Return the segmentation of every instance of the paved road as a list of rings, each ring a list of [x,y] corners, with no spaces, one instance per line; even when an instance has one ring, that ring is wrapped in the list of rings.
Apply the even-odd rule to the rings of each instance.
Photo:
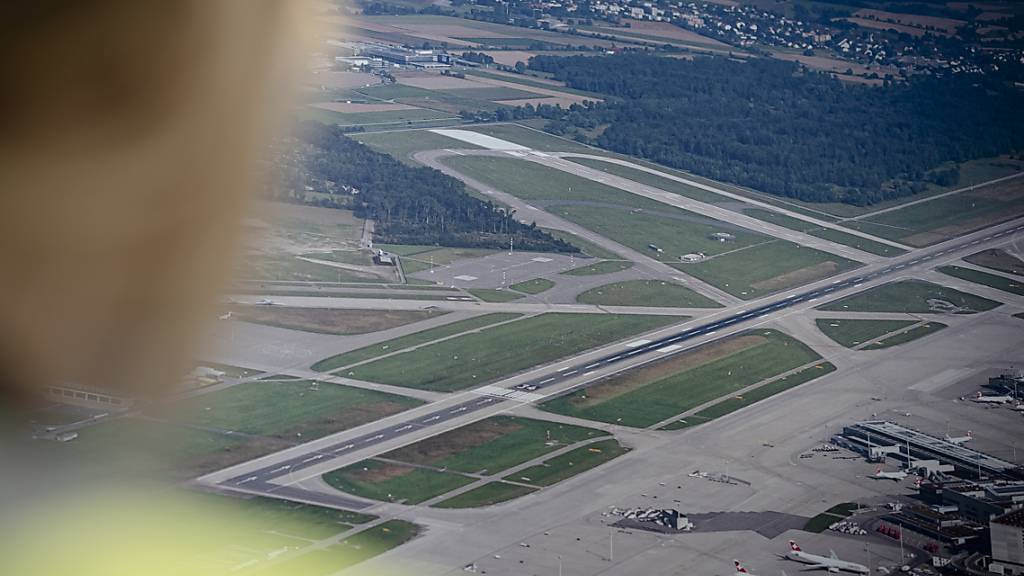
[[[619,351],[576,364],[565,362],[555,372],[548,371],[516,386],[537,387],[529,391],[490,387],[489,394],[481,396],[352,438],[255,469],[219,482],[220,487],[353,509],[364,509],[375,503],[338,494],[325,494],[274,482],[274,480],[320,464],[337,456],[390,441],[511,400],[530,401],[530,395],[543,396],[537,392],[602,369],[642,358],[653,359],[663,354],[673,353],[685,349],[682,343],[742,325],[799,304],[834,298],[841,292],[855,292],[865,284],[904,273],[908,268],[927,266],[935,259],[965,249],[976,250],[979,244],[1000,241],[1012,234],[1024,231],[1024,221],[1016,220],[892,260],[888,263],[849,273],[830,283],[818,283],[813,288],[781,294],[761,299],[761,304],[730,313],[720,318],[650,341],[637,340],[628,351]],[[588,382],[583,381],[575,387],[585,386]]]

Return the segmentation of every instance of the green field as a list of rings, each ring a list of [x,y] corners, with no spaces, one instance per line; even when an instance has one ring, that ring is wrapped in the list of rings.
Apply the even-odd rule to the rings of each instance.
[[[546,313],[422,347],[352,368],[345,373],[357,379],[413,388],[440,391],[452,391],[486,383],[496,378],[663,326],[678,320],[673,317],[633,315]]]
[[[573,245],[580,249],[583,253],[594,258],[614,260],[622,260],[621,256],[600,246],[569,232],[559,230],[544,228],[544,231]]]
[[[631,268],[634,264],[633,262],[620,260],[605,260],[585,266],[579,267],[563,272],[561,274],[576,276],[598,275],[614,273]]]
[[[889,245],[835,229],[822,227],[814,223],[786,215],[776,211],[757,208],[742,209],[743,213],[754,218],[793,230],[807,233],[814,236],[859,249],[876,255],[892,257],[907,253],[906,251]]]
[[[917,323],[917,320],[890,320],[868,319],[816,319],[816,326],[829,338],[847,348],[852,348],[874,339]]]
[[[408,504],[417,504],[474,482],[474,478],[457,474],[370,459],[326,473],[321,477],[331,486],[349,494],[375,500],[401,502]]]
[[[324,123],[342,126],[352,126],[382,124],[401,124],[426,120],[445,119],[458,119],[458,116],[450,113],[418,108],[413,108],[401,110],[392,110],[368,112],[344,113],[312,107],[305,107],[300,111],[299,116],[305,119],[315,120]]]
[[[976,265],[1003,272],[1016,275],[1024,276],[1024,261],[1002,249],[987,249],[964,258],[965,261]]]
[[[442,149],[473,149],[479,147],[470,143],[464,142],[425,130],[405,130],[392,132],[360,133],[349,135],[354,139],[365,144],[377,151],[388,154],[401,161],[414,166],[420,165],[411,159],[412,154],[420,151]]]
[[[743,388],[819,359],[818,355],[802,343],[780,332],[772,330],[756,330],[725,338],[641,367],[609,377],[587,388],[558,397],[541,405],[542,409],[565,415],[636,427],[647,427],[720,397],[734,393]]]
[[[660,428],[662,430],[673,430],[690,427],[713,420],[797,386],[818,378],[836,370],[835,366],[828,362],[823,362],[775,380],[747,392],[740,396],[729,397],[694,414],[682,419],[674,421]]]
[[[387,277],[369,272],[364,273],[301,260],[292,255],[248,256],[242,264],[241,279],[287,281],[291,281],[377,283],[391,280],[393,275],[389,272]]]
[[[234,305],[229,308],[234,320],[282,328],[323,334],[346,335],[366,334],[410,324],[443,315],[448,312],[433,310],[376,310],[271,306]],[[397,293],[396,296],[402,297],[402,293]],[[410,294],[406,297],[418,297]]]
[[[579,447],[545,461],[538,465],[527,468],[506,477],[505,479],[540,486],[549,486],[557,483],[598,466],[630,451],[614,439],[607,439]]]
[[[866,347],[865,350],[873,350],[882,349],[899,345],[918,339],[939,331],[947,327],[947,325],[936,322],[929,322],[898,333],[878,341]]]
[[[536,278],[534,279],[510,285],[509,288],[521,292],[533,295],[544,292],[555,286],[555,282],[544,278]]]
[[[590,428],[513,416],[494,416],[420,441],[386,453],[381,457],[410,464],[443,468],[457,472],[487,474],[492,475],[576,442],[608,435],[605,431]]]
[[[674,283],[658,280],[630,280],[593,288],[578,295],[577,302],[596,305],[673,307],[690,308],[719,308],[720,304],[684,286]]]
[[[672,264],[678,269],[743,299],[750,299],[813,282],[857,267],[861,263],[832,254],[786,241],[778,240],[761,244],[691,264]]]
[[[950,288],[919,280],[902,280],[881,285],[818,307],[819,310],[832,311],[927,313],[941,312],[945,309],[932,309],[928,303],[929,299],[946,301],[957,307],[953,313],[971,313],[990,310],[1001,305],[1001,303]]]
[[[969,268],[957,266],[942,266],[937,269],[944,274],[986,286],[1017,295],[1024,295],[1024,280],[1014,279]]]
[[[180,417],[187,423],[201,427],[290,440],[300,439],[305,441],[383,418],[422,404],[420,400],[378,391],[326,383],[315,385],[306,380],[278,382],[257,381],[198,396],[181,402]]]
[[[536,491],[536,488],[503,482],[495,481],[437,503],[433,507],[454,509],[461,508],[472,508],[492,505],[514,499]]]
[[[276,533],[306,540],[322,540],[350,529],[354,526],[375,520],[376,516],[263,497],[242,498],[217,495],[198,492],[189,492],[184,495],[188,504],[199,507],[211,515],[221,517],[231,515],[243,520],[248,529]]]
[[[511,290],[501,289],[472,288],[467,290],[470,294],[479,299],[486,302],[494,302],[499,303],[512,301],[524,298],[524,295]]]
[[[324,372],[367,360],[399,350],[423,344],[460,333],[478,329],[493,324],[518,318],[520,314],[510,313],[493,313],[479,316],[451,323],[355,350],[336,355],[322,360],[313,365],[312,369],[319,372]]]
[[[736,203],[737,200],[680,182],[641,170],[611,162],[588,158],[581,158],[571,157],[571,161],[578,164],[666,191],[671,192],[702,202],[714,204],[719,203]]]
[[[266,569],[248,573],[261,575],[291,574],[307,576],[326,576],[388,551],[416,537],[421,529],[415,524],[401,520],[391,520],[359,532],[336,544],[313,550],[307,553],[273,565]]]

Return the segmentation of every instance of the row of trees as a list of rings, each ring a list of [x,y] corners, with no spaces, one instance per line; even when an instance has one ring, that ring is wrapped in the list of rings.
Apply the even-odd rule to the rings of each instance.
[[[467,193],[462,182],[431,168],[407,166],[388,155],[377,152],[345,136],[340,128],[314,122],[303,122],[300,126],[296,138],[305,145],[301,153],[303,167],[314,180],[336,183],[335,194],[347,196],[335,204],[352,207],[357,216],[374,219],[376,240],[384,243],[437,245],[468,247],[505,247],[511,239],[523,250],[578,252],[577,248],[544,232],[533,224],[524,224],[516,220],[514,211],[507,211]],[[324,199],[310,201],[323,204]]]
[[[542,114],[550,119],[548,129],[613,150],[780,195],[818,202],[841,202],[864,205],[920,192],[925,181],[955,182],[958,175],[946,168],[938,175],[932,170],[955,163],[1024,149],[1024,98],[1018,90],[979,78],[917,78],[905,84],[877,87],[844,84],[826,74],[810,71],[793,62],[755,58],[743,61],[720,57],[685,60],[642,54],[627,54],[605,57],[531,57],[529,68],[549,73],[573,88],[608,95],[603,103],[589,102]],[[519,112],[540,115],[536,109]]]

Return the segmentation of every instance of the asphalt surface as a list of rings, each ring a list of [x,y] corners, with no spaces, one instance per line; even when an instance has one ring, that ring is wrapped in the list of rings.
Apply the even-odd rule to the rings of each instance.
[[[644,354],[676,352],[683,349],[682,343],[700,337],[713,335],[717,332],[804,303],[810,303],[839,291],[860,287],[863,283],[891,275],[898,275],[909,266],[918,266],[949,253],[1024,231],[1023,223],[978,237],[985,232],[977,233],[960,242],[942,244],[930,250],[923,249],[892,261],[887,266],[810,290],[781,294],[768,303],[749,309],[741,310],[725,317],[647,342],[638,340],[632,350],[610,354],[580,364],[564,366],[554,373],[548,373],[516,386],[521,389],[527,386],[541,390],[599,369],[632,360]],[[317,450],[287,459],[223,481],[219,486],[358,510],[372,506],[377,503],[335,494],[329,495],[271,482],[277,478],[321,464],[323,460],[392,440],[424,428],[438,425],[452,419],[508,401],[497,396],[480,397]],[[519,390],[507,389],[508,400],[522,394]]]

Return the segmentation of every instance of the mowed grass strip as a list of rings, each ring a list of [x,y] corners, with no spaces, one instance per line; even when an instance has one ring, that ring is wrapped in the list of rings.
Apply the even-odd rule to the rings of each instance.
[[[690,427],[713,420],[797,386],[826,375],[836,370],[835,366],[828,362],[823,362],[770,382],[747,392],[740,396],[733,396],[706,408],[690,416],[670,423],[660,428],[662,430],[673,430]]]
[[[630,449],[621,445],[616,439],[607,439],[579,447],[545,461],[538,465],[527,468],[506,477],[505,479],[540,486],[549,486],[589,470],[628,452]]]
[[[307,440],[350,428],[394,414],[422,404],[420,400],[394,394],[336,384],[322,383],[316,386],[307,380],[278,382],[262,381],[252,382],[195,397],[181,403],[180,416],[184,423],[204,427],[291,440],[298,438]]]
[[[542,409],[565,415],[635,427],[646,427],[748,386],[819,359],[818,355],[804,344],[780,332],[772,330],[758,330],[727,337],[675,355],[667,359],[607,378],[587,388],[558,397],[541,405]]]
[[[1001,303],[961,291],[922,280],[909,279],[884,284],[820,306],[816,309],[827,311],[879,312],[926,313],[945,312],[947,308],[943,303],[934,308],[929,302],[948,303],[956,307],[955,313],[973,313],[990,310],[1001,305]]]
[[[497,481],[494,481],[437,503],[432,507],[453,509],[464,508],[472,508],[492,505],[508,501],[535,492],[537,488]]]
[[[442,468],[458,472],[494,474],[579,441],[608,435],[603,431],[585,427],[512,416],[494,416],[420,441],[386,453],[382,458],[413,464]]]
[[[620,260],[605,260],[589,265],[575,268],[562,272],[561,274],[575,276],[600,275],[613,273],[629,269],[635,264],[633,262]]]
[[[301,574],[305,576],[327,576],[386,552],[416,537],[420,530],[418,525],[402,520],[391,520],[359,532],[337,544],[314,550],[250,573],[260,575]]]
[[[698,263],[672,265],[680,271],[700,279],[742,299],[752,299],[826,278],[860,266],[860,262],[847,259],[834,254],[786,241],[776,240],[723,254]]]
[[[544,278],[536,278],[534,279],[513,284],[509,286],[511,289],[528,294],[535,295],[546,291],[555,286],[555,282]]]
[[[1024,295],[1024,279],[1014,279],[969,268],[952,265],[939,267],[938,270],[944,274],[986,286],[1017,295]]]
[[[874,350],[887,348],[899,345],[913,341],[939,331],[947,327],[947,325],[936,322],[929,322],[892,335],[871,344],[865,347],[866,350]]]
[[[514,313],[492,313],[466,319],[383,342],[327,358],[313,364],[312,369],[319,372],[325,372],[407,348],[468,331],[517,318],[522,315]]]
[[[877,255],[890,257],[906,254],[905,250],[880,242],[831,228],[822,227],[814,223],[774,211],[757,208],[743,209],[743,213],[754,218],[793,230],[807,233],[814,236],[856,248]]]
[[[576,300],[581,303],[598,305],[671,307],[694,308],[711,308],[722,307],[719,303],[704,296],[687,287],[675,283],[659,280],[630,280],[592,288],[578,295]]]
[[[536,365],[552,361],[678,321],[672,317],[645,315],[547,313],[485,329],[480,332],[456,337],[351,368],[345,374],[357,379],[413,388],[438,391],[452,391],[482,384]]]
[[[471,295],[485,302],[498,303],[513,301],[524,298],[523,294],[510,290],[500,289],[476,288],[467,290]]]
[[[474,478],[458,474],[371,459],[325,473],[322,477],[330,486],[349,494],[375,500],[416,504],[469,484],[473,482]]]
[[[916,324],[916,320],[849,319],[816,319],[816,324],[819,330],[834,341],[847,348],[851,348],[900,329]]]

